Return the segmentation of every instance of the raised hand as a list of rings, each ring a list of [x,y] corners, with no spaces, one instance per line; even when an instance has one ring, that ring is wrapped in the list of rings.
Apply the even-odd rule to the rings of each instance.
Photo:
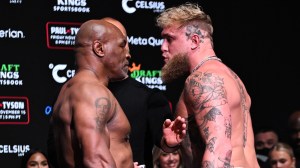
[[[170,119],[166,119],[163,125],[163,136],[161,144],[162,149],[166,152],[172,152],[177,149],[179,148],[181,142],[182,142],[186,135],[186,122],[185,118],[178,116],[175,120],[171,121]]]

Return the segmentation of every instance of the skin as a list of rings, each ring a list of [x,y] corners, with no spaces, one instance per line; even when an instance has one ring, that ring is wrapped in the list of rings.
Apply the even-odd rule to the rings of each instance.
[[[261,149],[266,148],[271,149],[274,145],[275,144],[278,142],[278,137],[276,133],[272,131],[267,131],[269,132],[261,132],[256,134],[255,137],[255,148],[257,149]]]
[[[175,148],[169,148],[165,143],[165,142],[169,142],[170,143],[169,146],[175,146],[182,142],[182,141],[186,134],[186,122],[184,118],[178,117],[173,121],[169,120],[169,119],[165,121],[163,127],[164,131],[164,135],[162,138],[161,143],[162,148],[166,151],[171,152],[175,150],[177,149]],[[107,17],[102,19],[112,24],[118,28],[122,33],[125,37],[127,37],[127,33],[125,28],[122,23],[115,19],[113,18]],[[125,47],[129,55],[130,55],[129,50],[130,52],[129,46],[127,41],[126,46],[126,47]],[[139,165],[137,164],[139,163],[135,162],[135,166]],[[125,78],[126,78],[129,76],[127,75]]]
[[[127,47],[127,39],[117,27],[103,20],[89,20],[81,25],[80,29],[76,37],[75,52],[76,64],[78,68],[74,77],[64,84],[59,94],[56,102],[54,106],[54,112],[52,117],[52,121],[54,126],[54,135],[59,162],[60,167],[71,168],[78,167],[117,168],[134,168],[132,157],[131,148],[129,143],[130,125],[122,109],[112,93],[108,90],[107,85],[110,80],[121,80],[127,76],[128,66],[130,57]]]
[[[172,153],[168,153],[162,152],[160,156],[159,157],[160,168],[178,168],[180,163],[180,156],[178,152],[179,151],[176,151]]]
[[[127,38],[127,32],[125,28],[122,23],[119,22],[119,21],[109,17],[105,17],[107,18],[103,18],[103,20],[112,24],[118,28],[122,33],[125,38]],[[126,54],[130,55],[130,59],[131,57],[130,52],[129,45],[126,39],[126,44],[125,49],[126,49],[128,53]],[[128,68],[127,70],[125,79],[126,78],[128,77]]]
[[[191,71],[203,60],[208,56],[216,55],[214,51],[207,31],[200,29],[194,32],[189,31],[191,27],[190,25],[181,26],[175,23],[163,28],[161,34],[164,39],[161,48],[165,62],[165,66],[174,62],[172,59],[179,55],[188,58],[188,70],[190,74],[185,81],[184,89],[179,100],[176,111],[176,115],[184,117],[188,120],[188,130],[190,139],[186,140],[191,142],[191,146],[188,150],[192,151],[192,161],[193,167],[245,167],[250,168],[259,167],[256,157],[254,145],[254,138],[251,119],[249,111],[251,104],[251,100],[243,83],[235,73],[222,63],[216,60],[207,61],[194,72]],[[186,34],[190,34],[189,38]]]
[[[27,162],[27,164],[26,168],[49,168],[47,159],[46,158],[42,153],[36,152],[38,153],[35,153],[31,156]]]
[[[282,150],[278,151],[274,150],[275,151],[271,151],[269,155],[270,158],[270,162],[271,168],[295,168],[295,158],[291,157],[287,152]]]

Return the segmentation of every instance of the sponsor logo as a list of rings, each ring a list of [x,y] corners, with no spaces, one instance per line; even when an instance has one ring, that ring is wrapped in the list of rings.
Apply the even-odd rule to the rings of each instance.
[[[30,145],[23,145],[17,144],[19,145],[14,145],[0,144],[0,154],[17,154],[19,157],[24,156],[25,153],[29,151],[30,151]]]
[[[63,12],[80,13],[90,13],[90,7],[87,6],[87,4],[86,0],[57,0],[56,6],[55,4],[53,7],[53,11],[56,12]]]
[[[132,67],[129,68],[130,74],[131,77],[142,83],[146,85],[150,88],[157,88],[164,91],[166,90],[166,85],[163,84],[161,77],[161,70],[141,70],[141,64],[136,65],[136,63],[132,63]]]
[[[28,124],[30,120],[29,109],[29,101],[27,97],[16,97],[4,96],[0,96],[0,124]]]
[[[164,2],[154,1],[142,1],[136,0],[138,1],[130,0],[122,0],[122,7],[125,12],[131,14],[135,12],[136,12],[137,9],[151,10],[155,13],[158,13],[164,11],[165,7],[165,6]]]
[[[6,29],[0,29],[0,40],[1,38],[10,39],[24,39],[25,37],[24,32],[20,30],[17,30],[10,28]]]
[[[21,4],[22,2],[22,0],[9,0],[9,3],[12,4]]]
[[[142,45],[144,46],[149,45],[153,47],[160,46],[162,45],[163,41],[163,39],[157,39],[154,37],[145,38],[139,37],[130,36],[130,38],[128,35],[127,39],[128,37],[128,43],[132,45]]]
[[[69,49],[73,49],[75,42],[75,37],[80,27],[81,23],[77,23],[57,22],[47,22],[46,25],[47,47],[50,49],[64,49],[68,50]]]
[[[52,106],[48,105],[45,107],[45,109],[44,113],[45,111],[45,115],[50,115],[52,112]]]
[[[161,77],[161,70],[141,70],[141,64],[135,65],[137,64],[133,62],[131,67],[129,67],[130,76],[140,82],[146,85],[150,88],[157,88],[161,90],[166,90],[166,85],[163,84]],[[59,64],[55,65],[51,63],[49,65],[49,69],[53,70],[52,71],[52,76],[54,80],[58,83],[64,83],[75,75],[75,71],[76,70],[67,68],[67,64]],[[51,113],[52,112],[52,108],[48,106],[45,109],[45,114],[47,115]]]
[[[51,63],[49,65],[49,69],[53,70],[52,71],[52,76],[54,80],[58,83],[62,83],[66,82],[69,78],[72,78],[75,74],[75,70],[73,69],[74,70],[70,69],[67,69],[67,64],[59,64],[55,65]]]
[[[18,79],[20,78],[19,72],[20,68],[20,64],[3,64],[1,65],[0,74],[0,85],[11,85],[18,86],[23,85],[23,80]]]

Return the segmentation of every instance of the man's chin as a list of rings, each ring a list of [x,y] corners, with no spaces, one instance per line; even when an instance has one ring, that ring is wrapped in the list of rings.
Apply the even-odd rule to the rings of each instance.
[[[162,79],[164,83],[169,83],[182,77],[187,75],[189,72],[189,62],[187,58],[186,54],[182,53],[183,54],[178,54],[176,55],[163,66],[162,71]]]
[[[188,71],[173,72],[163,71],[162,69],[162,79],[163,83],[168,84],[184,77],[188,76]]]

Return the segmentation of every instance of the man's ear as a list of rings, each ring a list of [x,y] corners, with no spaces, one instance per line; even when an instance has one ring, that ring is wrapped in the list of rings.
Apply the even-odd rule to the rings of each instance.
[[[197,34],[193,34],[191,37],[192,44],[191,49],[193,50],[199,47],[200,43],[203,42],[203,38],[202,40],[201,37]]]
[[[102,44],[99,40],[95,40],[93,43],[92,48],[93,46],[93,50],[96,55],[100,57],[103,57],[104,55],[104,47],[103,42]]]

